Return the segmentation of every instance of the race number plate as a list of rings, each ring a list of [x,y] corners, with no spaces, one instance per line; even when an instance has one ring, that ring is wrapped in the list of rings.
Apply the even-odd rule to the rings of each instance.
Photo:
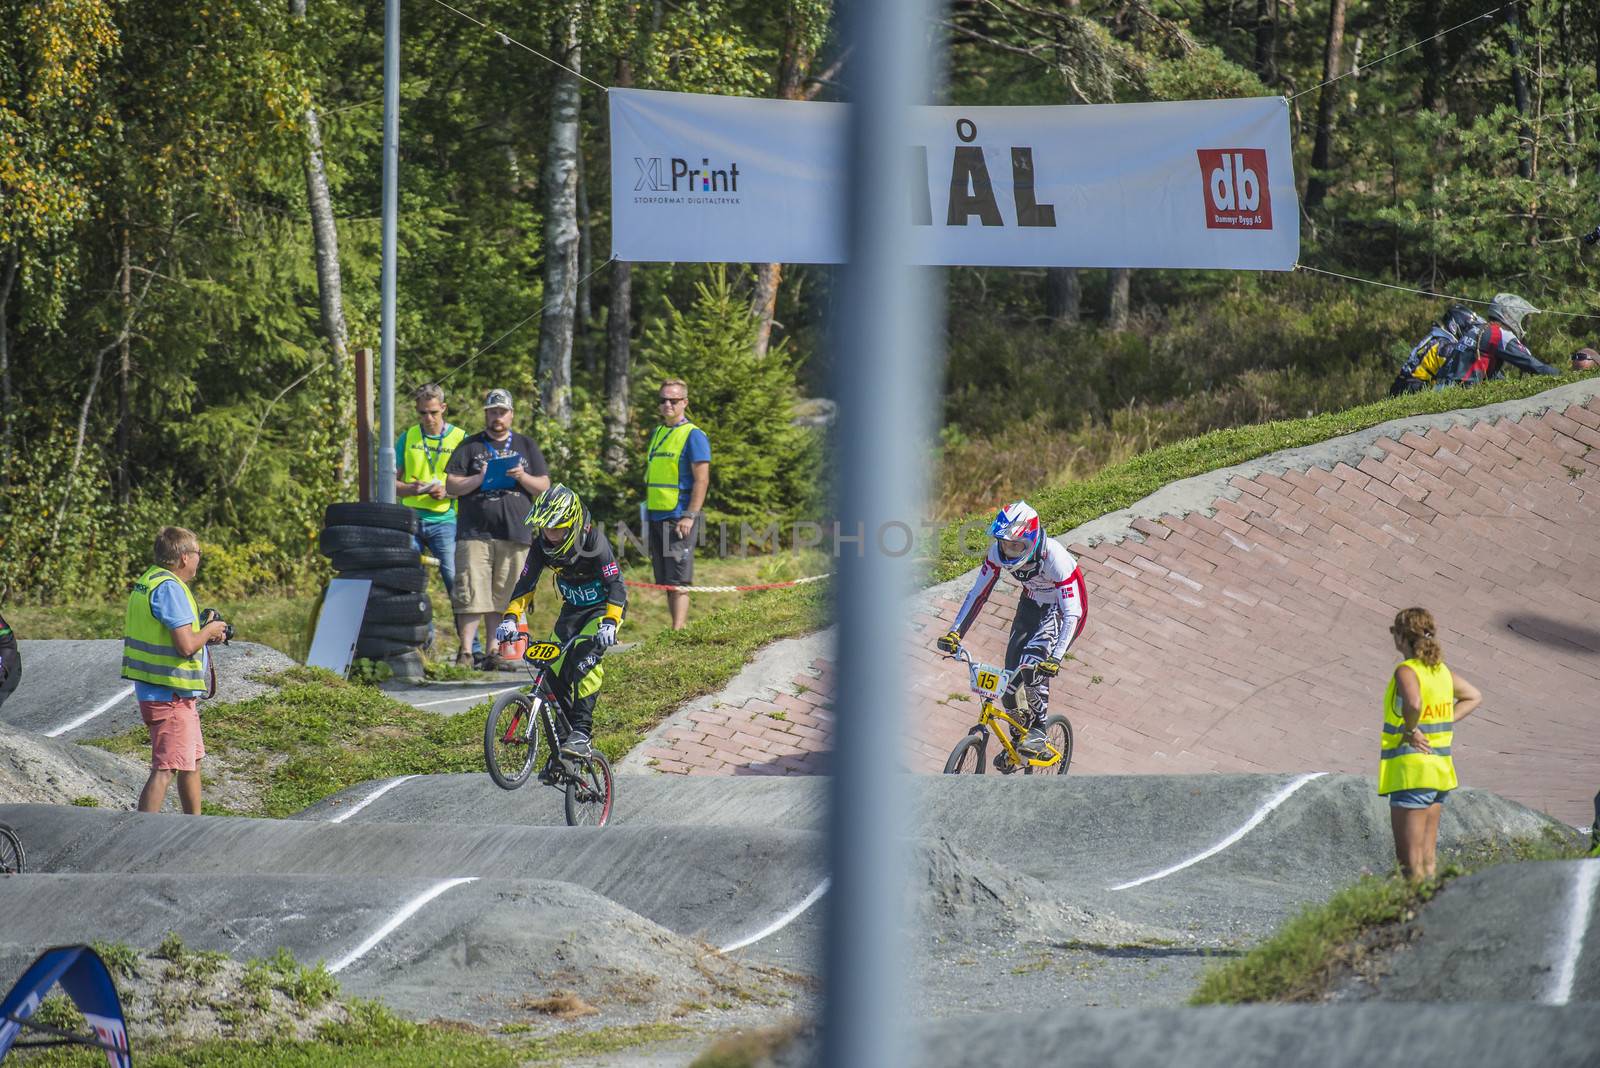
[[[992,697],[999,694],[1001,685],[1002,673],[997,667],[982,665],[976,669],[975,675],[977,687],[979,691]]]
[[[557,659],[561,653],[561,648],[558,644],[550,642],[537,642],[529,645],[525,653],[525,660],[532,662],[548,662]]]

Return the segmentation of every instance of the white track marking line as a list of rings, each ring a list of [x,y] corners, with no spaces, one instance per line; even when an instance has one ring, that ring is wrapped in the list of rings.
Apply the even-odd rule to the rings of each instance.
[[[755,934],[720,948],[718,952],[727,953],[744,948],[766,938],[787,926],[802,914],[827,892],[831,884],[831,876],[825,878],[796,906],[765,928]]]
[[[416,703],[411,706],[420,709],[439,705],[459,702],[465,700],[471,700],[475,703],[484,699],[496,696],[505,691],[500,689],[477,695],[466,695],[422,703]],[[516,687],[509,687],[506,689],[513,689]]]
[[[1262,805],[1246,823],[1221,842],[1189,859],[1155,873],[1127,882],[1109,887],[1111,891],[1125,890],[1166,877],[1200,862],[1220,852],[1240,840],[1263,821],[1268,815],[1302,787],[1314,779],[1324,776],[1326,772],[1305,774],[1293,780]]]
[[[1600,881],[1600,860],[1585,860],[1578,864],[1562,948],[1562,958],[1556,971],[1547,1002],[1554,1005],[1566,1005],[1570,1001],[1578,963],[1589,923],[1596,886]]]
[[[411,900],[382,926],[353,950],[327,968],[330,973],[337,974],[358,960],[431,901],[456,886],[476,881],[478,877],[461,877],[443,881]]]
[[[368,806],[382,796],[405,782],[418,777],[414,774],[399,777],[386,782],[353,806],[327,821],[331,823],[342,823]]]
[[[44,737],[55,738],[84,724],[102,714],[114,706],[133,695],[134,691],[131,685],[98,706],[93,710],[78,717],[65,724],[45,733]]]

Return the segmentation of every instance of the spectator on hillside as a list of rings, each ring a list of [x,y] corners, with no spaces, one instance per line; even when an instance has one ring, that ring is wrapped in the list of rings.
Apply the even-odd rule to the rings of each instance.
[[[1462,339],[1485,322],[1482,318],[1466,306],[1458,304],[1448,308],[1437,324],[1431,327],[1429,334],[1413,347],[1390,389],[1390,396],[1398,396],[1420,391],[1433,385]]]
[[[1468,717],[1482,701],[1479,691],[1444,664],[1433,617],[1425,609],[1413,607],[1398,613],[1390,629],[1394,645],[1405,659],[1393,670],[1384,699],[1377,793],[1388,796],[1397,860],[1404,876],[1416,882],[1435,875],[1438,828],[1444,800],[1458,784],[1452,758],[1453,726]]]
[[[121,677],[131,680],[142,719],[149,729],[152,749],[151,773],[138,799],[139,812],[159,812],[175,773],[183,813],[197,816],[201,810],[201,761],[205,754],[197,705],[198,697],[206,691],[209,662],[206,645],[224,640],[230,629],[220,618],[201,626],[200,614],[189,587],[200,567],[201,551],[196,534],[184,528],[168,526],[156,535],[153,553],[155,563],[137,580],[127,601]]]
[[[488,617],[491,631],[519,578],[531,541],[531,533],[524,523],[533,499],[550,487],[545,459],[534,441],[512,430],[513,404],[509,390],[491,389],[484,400],[485,429],[457,446],[446,467],[446,492],[459,499],[455,583],[452,599],[460,641],[457,666],[491,666],[490,656],[475,664],[471,649],[481,623]],[[503,480],[483,489],[492,462],[511,459]]]
[[[1507,364],[1531,374],[1557,376],[1561,371],[1535,358],[1522,339],[1526,318],[1540,311],[1518,295],[1503,293],[1495,296],[1488,309],[1488,322],[1470,331],[1461,339],[1447,364],[1437,376],[1437,385],[1472,385],[1483,381],[1502,378]]]
[[[655,584],[686,586],[693,584],[694,551],[698,523],[709,483],[711,449],[707,435],[687,418],[688,389],[681,379],[665,380],[657,392],[661,422],[651,434],[647,453],[645,506],[648,544],[652,560]],[[676,590],[666,592],[672,629],[681,631],[686,625],[689,593]]]
[[[22,664],[16,637],[4,618],[0,616],[0,705],[20,683],[22,675]]]
[[[418,388],[413,395],[418,421],[395,442],[397,476],[395,482],[396,495],[400,503],[418,512],[419,534],[416,540],[418,552],[429,552],[438,559],[441,578],[448,593],[454,590],[457,505],[445,489],[445,471],[449,460],[466,435],[464,430],[446,421],[447,406],[442,388],[431,382]]]
[[[1577,350],[1571,355],[1571,372],[1585,372],[1600,370],[1600,353],[1592,348],[1585,347]]]

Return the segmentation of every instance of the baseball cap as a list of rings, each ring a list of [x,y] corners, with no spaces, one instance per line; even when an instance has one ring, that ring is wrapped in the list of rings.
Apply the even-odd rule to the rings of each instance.
[[[490,389],[486,395],[483,406],[486,409],[495,408],[514,409],[512,397],[509,391],[504,389]]]

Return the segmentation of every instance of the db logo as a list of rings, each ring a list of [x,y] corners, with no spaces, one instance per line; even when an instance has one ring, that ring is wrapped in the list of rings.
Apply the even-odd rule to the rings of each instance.
[[[1266,151],[1261,149],[1200,149],[1197,153],[1206,196],[1206,224],[1208,228],[1270,229],[1272,225],[1271,205],[1268,181]]]

